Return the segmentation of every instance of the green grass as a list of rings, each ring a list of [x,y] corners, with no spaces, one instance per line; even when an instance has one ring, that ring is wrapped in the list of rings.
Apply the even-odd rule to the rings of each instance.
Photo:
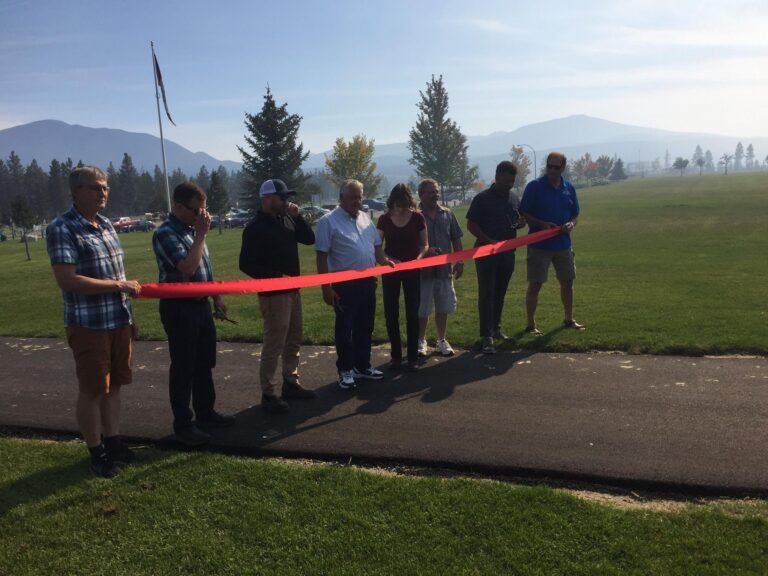
[[[285,574],[546,574],[550,575],[671,574],[719,575],[764,574],[768,555],[768,508],[765,503],[690,504],[677,511],[625,510],[579,499],[564,491],[543,487],[523,487],[494,481],[454,478],[388,476],[340,466],[251,459],[204,453],[183,453],[141,449],[141,462],[111,481],[96,478],[87,473],[82,444],[0,438],[0,575],[53,574],[206,575]]]
[[[553,350],[615,349],[638,353],[768,353],[768,306],[765,299],[768,275],[768,173],[720,176],[644,179],[579,190],[583,214],[574,235],[579,277],[576,288],[576,318],[589,326],[584,334],[558,330],[562,315],[557,286],[552,278],[542,291],[538,319],[545,336],[537,341],[520,333],[524,325],[525,249],[518,251],[518,269],[509,288],[504,315],[504,330],[518,337],[515,347]],[[26,263],[23,247],[19,242],[0,243],[0,334],[8,336],[61,336],[61,305],[42,242],[32,246],[33,260]],[[477,341],[476,280],[474,266],[469,262],[464,277],[457,282],[459,309],[449,322],[449,339],[456,345],[468,347]],[[241,324],[220,326],[221,340],[260,341],[262,333],[256,295],[228,296],[231,313]],[[319,288],[303,290],[306,343],[333,343],[333,313],[322,301]],[[122,235],[129,277],[145,282],[156,282],[157,274],[148,232]],[[211,233],[209,244],[217,279],[243,278],[237,267],[241,230],[228,230],[222,235]],[[137,301],[136,313],[144,339],[164,339],[155,301]],[[313,249],[302,246],[302,270],[306,275],[315,271]],[[382,305],[378,305],[375,340],[386,341]],[[457,209],[459,220],[464,227],[466,209]],[[465,235],[465,246],[471,245],[471,236]]]

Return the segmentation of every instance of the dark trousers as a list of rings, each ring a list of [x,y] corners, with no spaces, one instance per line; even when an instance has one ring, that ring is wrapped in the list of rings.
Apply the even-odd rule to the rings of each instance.
[[[420,298],[420,270],[406,271],[383,275],[382,279],[383,299],[387,331],[391,346],[391,356],[393,360],[402,360],[402,347],[399,321],[401,284],[403,288],[406,320],[407,358],[408,362],[417,362],[418,356],[419,321],[418,313]]]
[[[501,330],[501,317],[505,298],[508,285],[514,270],[515,260],[515,251],[509,251],[477,259],[475,263],[476,267],[478,284],[478,301],[480,334],[481,338],[492,337],[494,333]]]
[[[212,370],[216,362],[216,331],[210,305],[207,299],[160,299],[160,317],[167,336],[170,354],[169,389],[170,402],[174,418],[173,428],[177,432],[192,426],[193,413],[190,407],[190,398],[197,417],[205,417],[213,411],[215,396]]]
[[[345,371],[354,369],[365,370],[370,366],[372,333],[374,325],[376,302],[376,278],[367,278],[358,280],[334,284],[331,288],[340,296],[340,301],[334,308],[336,316],[335,321],[335,341],[337,356],[336,364],[339,371]]]

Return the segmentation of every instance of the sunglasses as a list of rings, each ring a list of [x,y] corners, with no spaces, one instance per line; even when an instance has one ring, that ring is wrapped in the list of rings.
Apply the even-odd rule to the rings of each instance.
[[[180,204],[195,215],[195,216],[199,216],[201,212],[206,208],[203,207],[193,208],[186,204],[181,202],[178,204]]]

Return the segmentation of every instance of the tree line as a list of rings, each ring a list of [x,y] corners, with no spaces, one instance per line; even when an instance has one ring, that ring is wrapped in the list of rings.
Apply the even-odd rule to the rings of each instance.
[[[46,171],[34,159],[25,167],[17,154],[13,150],[7,160],[0,159],[0,224],[15,225],[28,230],[36,223],[47,222],[70,207],[71,201],[68,179],[70,172],[76,167],[83,166],[82,160],[75,163],[70,157],[65,161],[54,159]],[[110,163],[106,169],[111,196],[104,214],[110,217],[165,213],[168,205],[164,173],[157,164],[152,173],[137,170],[129,153],[124,153],[119,169]],[[220,216],[229,210],[231,197],[238,198],[242,193],[242,172],[228,172],[223,165],[212,172],[202,165],[197,174],[191,177],[178,168],[168,175],[170,191],[180,183],[191,179],[208,193],[209,211]]]

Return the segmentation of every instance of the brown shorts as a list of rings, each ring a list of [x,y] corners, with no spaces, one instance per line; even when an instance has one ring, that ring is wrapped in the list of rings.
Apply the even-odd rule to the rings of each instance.
[[[557,251],[541,250],[528,247],[527,256],[527,280],[531,283],[544,283],[547,281],[549,264],[552,263],[555,269],[558,280],[563,281],[573,281],[576,277],[575,255],[571,249]]]
[[[76,326],[70,326],[66,328],[67,339],[74,356],[80,391],[92,394],[108,393],[111,386],[119,386],[130,384],[132,380],[131,360],[132,350],[132,327],[128,325],[114,330],[97,330]]]

